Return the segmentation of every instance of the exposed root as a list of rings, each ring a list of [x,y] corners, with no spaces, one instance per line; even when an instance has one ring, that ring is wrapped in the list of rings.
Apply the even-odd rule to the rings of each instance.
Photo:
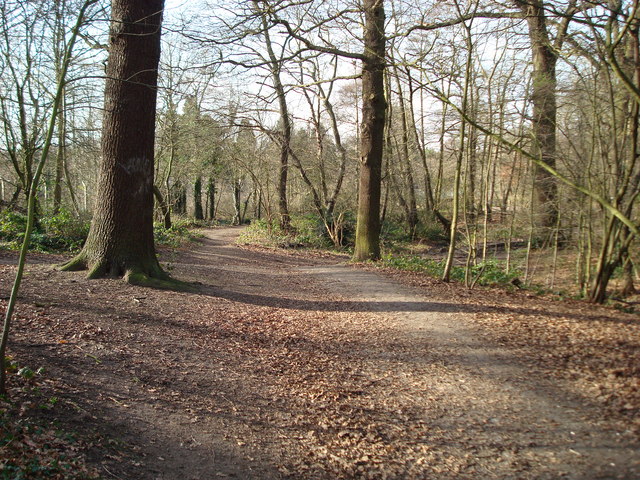
[[[188,292],[197,292],[198,288],[192,284],[174,279],[165,272],[157,262],[150,262],[149,268],[135,267],[131,267],[127,269],[117,268],[110,267],[108,262],[97,262],[92,265],[90,265],[85,256],[81,254],[69,261],[56,267],[63,271],[75,271],[88,270],[87,279],[95,279],[107,276],[122,276],[125,281],[131,284],[141,286],[160,289]]]
[[[87,279],[95,279],[103,277],[107,274],[107,264],[103,262],[100,262],[93,265],[90,269],[87,275]]]
[[[79,271],[86,270],[88,267],[87,261],[83,255],[78,255],[66,263],[61,264],[55,267],[62,271]]]
[[[156,278],[138,270],[128,270],[124,276],[124,280],[130,284],[140,286],[159,289],[189,292],[197,292],[198,290],[194,285],[189,283],[180,281],[172,278],[170,276],[163,272],[162,278]]]

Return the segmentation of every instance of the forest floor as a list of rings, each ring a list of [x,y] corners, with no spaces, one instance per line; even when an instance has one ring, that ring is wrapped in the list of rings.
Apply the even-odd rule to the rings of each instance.
[[[9,351],[17,365],[47,369],[28,381],[15,374],[10,377],[13,414],[52,425],[47,449],[58,431],[76,432],[74,443],[60,446],[86,462],[85,477],[128,479],[326,479],[349,478],[402,479],[640,479],[640,322],[637,316],[583,303],[551,301],[525,293],[480,288],[471,290],[408,273],[348,264],[345,256],[236,246],[237,228],[203,230],[204,238],[187,249],[162,253],[162,260],[176,278],[197,283],[200,293],[162,291],[130,286],[119,280],[88,280],[80,273],[59,272],[52,267],[62,256],[31,255]],[[0,251],[0,294],[4,306],[15,267],[15,254]],[[32,447],[32,456],[49,452],[37,439],[28,439],[0,446],[0,463],[14,452]]]

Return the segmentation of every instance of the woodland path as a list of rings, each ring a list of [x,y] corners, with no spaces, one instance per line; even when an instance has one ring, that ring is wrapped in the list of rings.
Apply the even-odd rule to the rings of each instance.
[[[640,479],[640,445],[622,416],[611,416],[580,383],[549,371],[558,367],[533,360],[543,353],[515,347],[486,325],[489,318],[572,321],[592,314],[591,324],[629,323],[634,336],[638,331],[630,316],[572,309],[557,313],[558,305],[533,303],[503,293],[472,291],[424,280],[406,280],[345,264],[345,258],[235,246],[236,228],[204,230],[204,240],[186,250],[163,255],[176,278],[199,283],[200,293],[167,292],[134,287],[117,280],[87,281],[81,274],[52,271],[48,256],[31,266],[23,295],[23,323],[18,316],[13,350],[21,358],[47,366],[50,388],[65,407],[55,409],[56,421],[82,432],[93,446],[84,452],[105,478],[136,479],[323,479],[346,478],[431,479]],[[6,290],[11,267],[3,256],[2,295]]]

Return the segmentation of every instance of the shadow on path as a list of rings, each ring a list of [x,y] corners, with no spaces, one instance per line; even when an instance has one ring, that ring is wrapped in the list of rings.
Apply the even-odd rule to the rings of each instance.
[[[380,301],[376,300],[366,301],[351,300],[339,301],[309,300],[292,298],[284,296],[263,295],[228,289],[212,285],[201,285],[199,293],[204,295],[252,305],[273,307],[285,309],[308,311],[341,312],[388,312],[392,313],[413,312],[458,313],[495,313],[531,316],[540,316],[550,318],[568,318],[581,321],[603,321],[624,324],[634,323],[629,319],[605,317],[599,315],[586,315],[582,312],[575,314],[502,305],[495,305],[470,304],[424,301]]]

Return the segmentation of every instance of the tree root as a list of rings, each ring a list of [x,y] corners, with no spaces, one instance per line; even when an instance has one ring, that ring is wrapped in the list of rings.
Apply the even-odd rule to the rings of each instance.
[[[174,279],[165,273],[164,271],[161,279],[138,270],[128,270],[124,276],[124,280],[130,284],[140,286],[159,289],[170,290],[185,292],[197,292],[198,290],[196,286],[192,284]]]
[[[86,270],[88,267],[86,259],[83,255],[78,255],[67,262],[60,264],[55,267],[61,271],[79,271]]]
[[[90,265],[85,256],[81,254],[68,261],[56,267],[62,271],[77,271],[88,270],[87,279],[95,279],[107,276],[122,277],[129,284],[153,288],[186,292],[197,292],[198,288],[193,284],[174,279],[169,275],[155,262],[147,268],[133,267],[126,269],[119,269],[110,268],[107,262],[100,262]]]
[[[78,271],[89,270],[86,278],[93,279],[103,277],[107,275],[107,264],[104,262],[98,262],[91,266],[85,256],[81,253],[69,261],[59,265],[56,267],[61,271]]]
[[[100,262],[90,267],[87,277],[89,279],[95,279],[100,278],[106,276],[107,272],[107,266],[104,262]]]

